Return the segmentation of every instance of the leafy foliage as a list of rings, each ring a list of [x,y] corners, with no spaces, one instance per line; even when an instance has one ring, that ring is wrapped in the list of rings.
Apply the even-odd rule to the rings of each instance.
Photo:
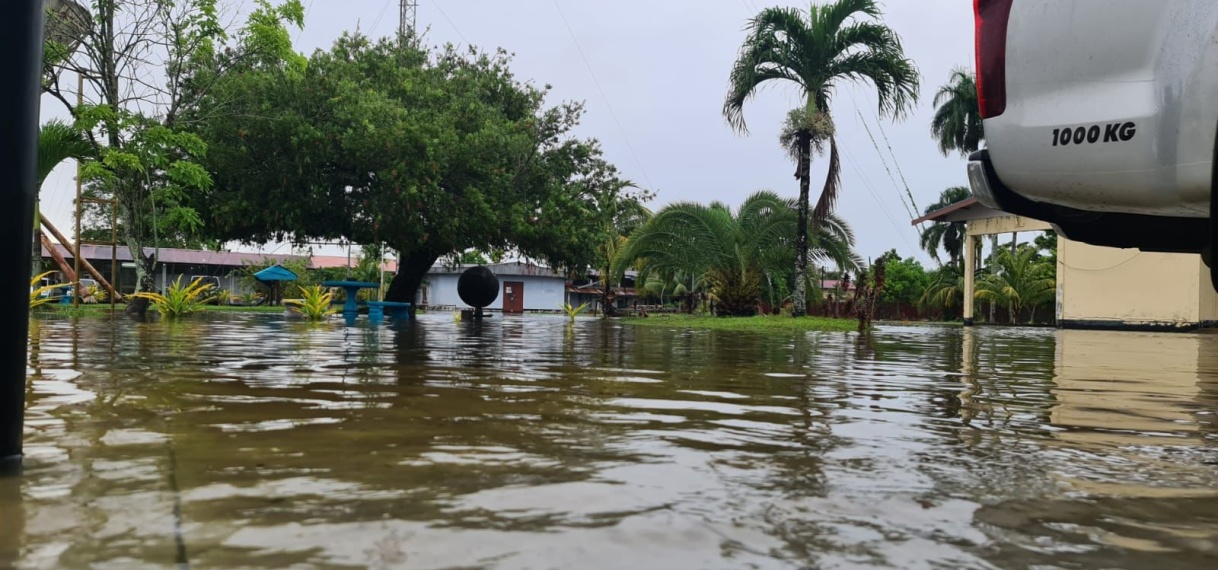
[[[167,288],[164,294],[152,292],[138,292],[134,294],[135,297],[149,300],[157,311],[167,318],[172,319],[202,311],[210,298],[209,292],[214,286],[197,278],[188,285],[183,287],[180,276],[174,283]]]
[[[1007,305],[1010,310],[1011,323],[1014,323],[1025,307],[1034,312],[1036,307],[1053,300],[1056,293],[1055,268],[1040,255],[1036,248],[1023,244],[1013,252],[1008,248],[999,248],[995,260],[997,270],[987,275],[977,283],[976,298],[983,300],[989,300]]]
[[[300,289],[302,297],[298,299],[291,299],[285,300],[285,305],[289,305],[295,311],[299,313],[309,320],[321,320],[338,312],[332,305],[333,295],[318,285],[304,287]]]
[[[920,233],[920,246],[938,261],[940,249],[947,253],[950,265],[956,265],[961,262],[965,238],[965,226],[961,223],[935,222],[930,224]],[[927,215],[969,198],[971,194],[967,187],[951,187],[942,191],[938,200],[925,208],[924,214]]]
[[[570,318],[571,322],[574,322],[578,315],[582,313],[589,305],[589,303],[583,303],[578,306],[573,306],[569,303],[566,303],[561,307],[566,315]]]
[[[41,280],[55,271],[48,271],[35,276],[31,279],[30,284],[31,290],[29,300],[29,306],[31,309],[51,302],[55,299],[49,293],[64,286],[64,284],[55,284],[39,287]]]
[[[883,15],[875,0],[836,0],[824,5],[813,4],[807,11],[792,8],[776,7],[763,9],[746,27],[747,34],[729,77],[728,93],[723,106],[723,114],[730,126],[739,132],[748,132],[743,113],[744,105],[771,81],[778,81],[796,85],[806,101],[803,107],[792,112],[780,141],[784,149],[796,159],[800,188],[795,263],[796,285],[793,315],[801,316],[805,313],[806,253],[809,247],[810,167],[812,149],[819,150],[826,135],[829,149],[829,171],[824,188],[811,215],[812,224],[824,221],[832,210],[840,187],[840,160],[829,114],[835,87],[842,82],[870,82],[876,90],[880,114],[901,118],[916,102],[919,90],[919,77],[913,62],[905,57],[899,38],[891,29],[876,21]]]
[[[715,299],[716,314],[739,316],[756,314],[762,293],[762,281],[788,283],[795,253],[796,214],[792,204],[769,191],[759,191],[748,197],[734,215],[726,205],[714,203],[709,206],[681,201],[667,206],[633,232],[612,263],[617,271],[640,260],[644,261],[641,278],[645,283],[654,275],[664,281],[677,280],[672,294],[680,295],[704,281]],[[820,246],[813,252],[816,257],[835,256],[834,261],[845,266],[857,266],[857,259],[850,250],[854,241],[853,235],[843,221],[831,216],[830,223],[820,226],[817,241]]]
[[[262,242],[273,239],[345,238],[357,243],[384,243],[401,254],[401,264],[385,298],[392,301],[412,301],[428,269],[440,258],[471,251],[513,250],[556,267],[596,267],[597,247],[605,241],[607,206],[624,197],[628,185],[602,157],[598,142],[571,136],[584,110],[580,104],[544,105],[548,90],[515,78],[507,53],[450,47],[428,52],[413,41],[372,40],[358,35],[344,35],[328,51],[317,51],[302,70],[281,66],[253,66],[218,83],[209,96],[188,111],[197,132],[209,146],[206,167],[217,183],[194,200],[215,239]],[[217,116],[217,107],[231,110]]]
[[[40,188],[46,178],[57,165],[67,159],[81,159],[91,157],[94,153],[94,148],[82,131],[73,126],[58,120],[52,120],[42,126],[39,134],[38,147],[37,183]]]
[[[963,269],[956,265],[946,265],[931,275],[927,286],[918,300],[918,306],[924,310],[947,311],[962,306],[964,297],[964,282]]]
[[[894,249],[881,256],[885,261],[886,284],[878,300],[884,303],[897,303],[912,306],[917,305],[920,299],[930,284],[931,278],[921,264],[912,257],[901,259]]]
[[[940,151],[946,156],[957,151],[964,157],[979,149],[981,142],[984,138],[983,124],[980,113],[975,82],[971,72],[962,68],[957,68],[952,71],[948,83],[940,87],[933,100],[935,111],[931,125],[932,136],[937,140]]]
[[[222,23],[216,0],[95,0],[92,4],[92,21],[73,26],[82,48],[64,45],[63,38],[52,37],[46,52],[43,91],[61,102],[73,116],[75,127],[86,134],[96,160],[86,164],[81,176],[93,196],[116,199],[122,219],[118,226],[129,249],[135,253],[138,291],[154,290],[154,260],[144,252],[146,246],[161,245],[161,235],[189,238],[200,231],[203,219],[188,201],[189,194],[210,188],[212,179],[199,163],[207,148],[203,141],[183,127],[180,112],[208,95],[216,82],[238,67],[256,64],[289,66],[302,59],[291,52],[287,25],[301,26],[305,10],[299,0],[284,0],[277,5],[258,0],[243,26],[233,36]],[[148,307],[146,296],[128,305],[129,311],[142,312]],[[87,84],[80,94],[75,87],[78,76]],[[64,70],[72,72],[66,82],[63,77]],[[86,99],[77,104],[77,95]]]

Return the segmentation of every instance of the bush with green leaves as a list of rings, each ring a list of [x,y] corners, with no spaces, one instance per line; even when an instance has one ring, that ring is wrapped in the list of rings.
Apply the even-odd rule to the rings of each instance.
[[[132,295],[138,298],[147,299],[157,311],[167,318],[176,318],[204,310],[206,304],[211,298],[211,291],[215,286],[209,283],[203,283],[201,279],[196,279],[184,287],[180,276],[174,283],[167,288],[164,294],[149,292],[139,292]]]

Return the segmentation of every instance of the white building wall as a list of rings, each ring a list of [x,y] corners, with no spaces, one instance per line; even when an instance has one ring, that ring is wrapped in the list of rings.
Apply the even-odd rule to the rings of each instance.
[[[503,290],[504,282],[519,282],[524,284],[524,310],[529,311],[559,311],[564,303],[566,282],[564,278],[549,276],[497,275],[499,282],[499,296],[488,308],[494,310],[501,310],[503,306]],[[427,275],[427,301],[430,306],[454,306],[462,309],[471,308],[461,300],[457,291],[458,274],[439,274],[433,273]],[[419,303],[424,298],[420,292]]]

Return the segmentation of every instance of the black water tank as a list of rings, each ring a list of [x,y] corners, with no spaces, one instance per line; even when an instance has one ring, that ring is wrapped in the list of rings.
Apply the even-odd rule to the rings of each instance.
[[[463,302],[472,307],[479,308],[485,308],[497,299],[499,292],[499,282],[496,276],[487,268],[483,266],[477,266],[468,269],[461,274],[458,283],[458,293]]]

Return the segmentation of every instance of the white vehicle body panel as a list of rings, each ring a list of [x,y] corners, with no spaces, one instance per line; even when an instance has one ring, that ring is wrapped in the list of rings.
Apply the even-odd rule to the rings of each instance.
[[[1119,212],[1160,216],[1207,218],[1218,117],[1218,0],[1013,0],[1006,45],[1006,111],[983,122],[990,156],[997,176],[1009,188],[1031,200],[1096,212]]]

